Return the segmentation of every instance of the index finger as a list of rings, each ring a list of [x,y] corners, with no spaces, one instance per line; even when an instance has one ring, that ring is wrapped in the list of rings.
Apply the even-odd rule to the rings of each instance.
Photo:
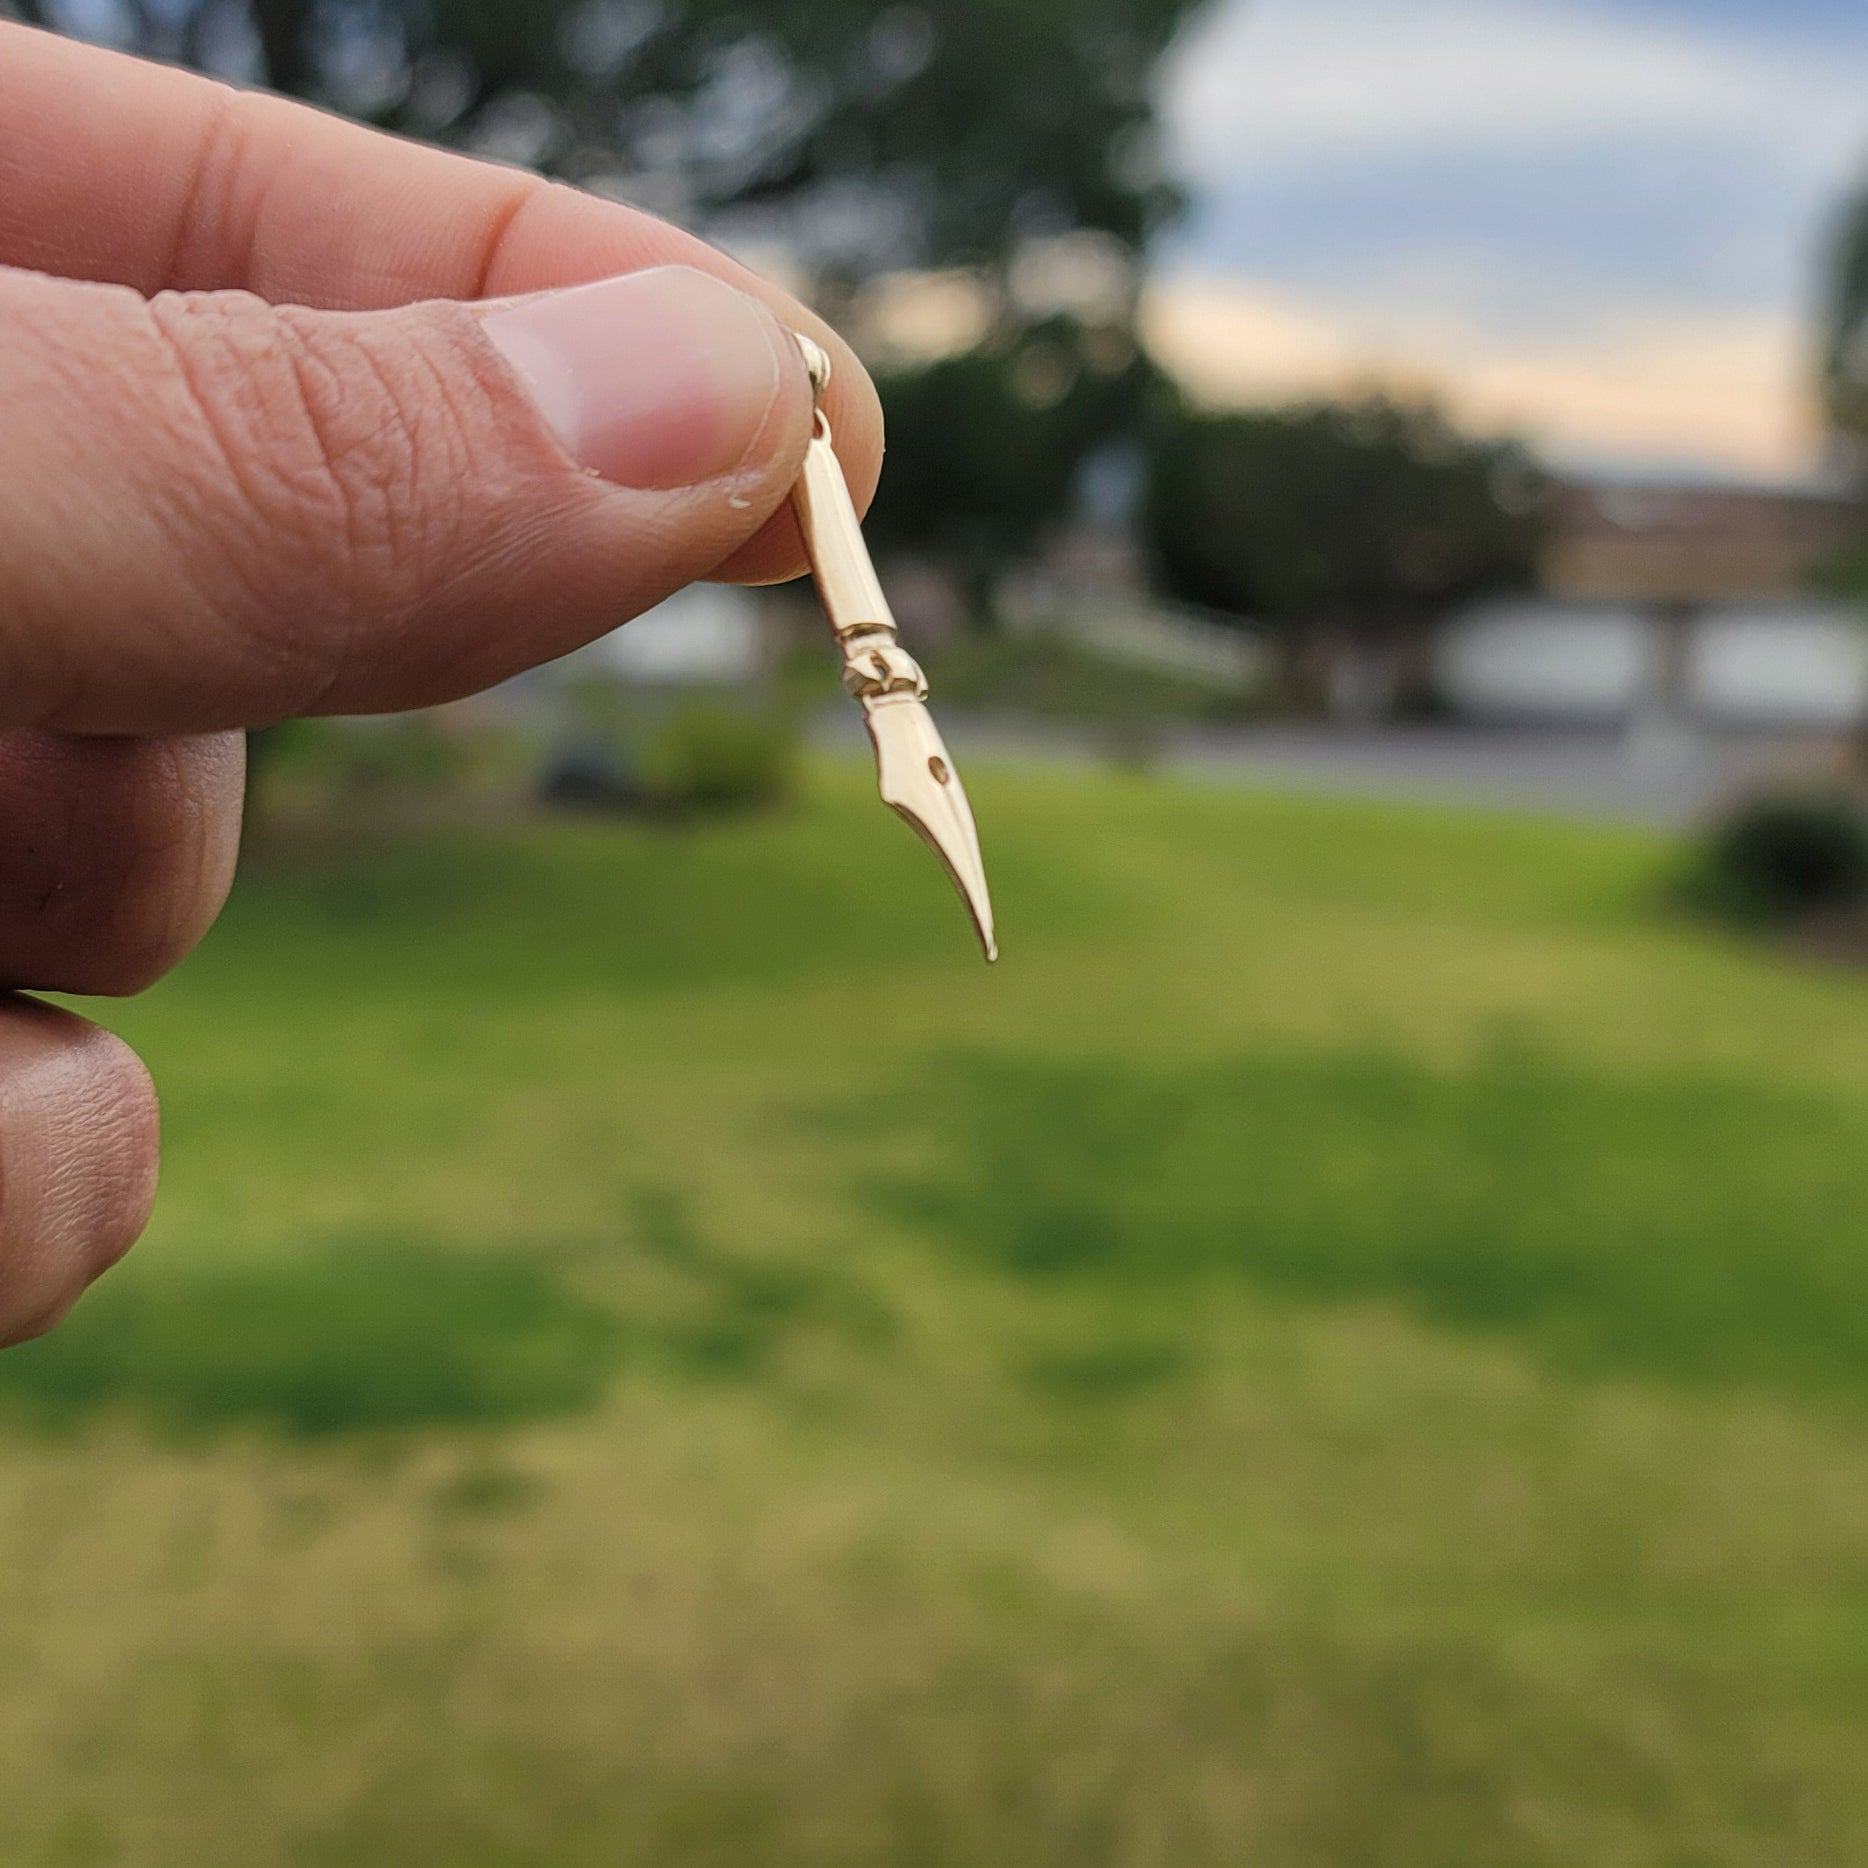
[[[866,505],[881,463],[881,412],[867,375],[842,340],[789,295],[694,236],[642,212],[525,174],[384,135],[278,97],[248,92],[15,25],[0,22],[0,264],[133,287],[140,291],[245,289],[273,302],[343,310],[379,309],[435,298],[466,299],[519,295],[672,263],[706,270],[767,301],[782,321],[827,345],[836,361],[827,406],[854,495]],[[790,519],[783,517],[722,571],[752,579],[795,574],[803,565]]]

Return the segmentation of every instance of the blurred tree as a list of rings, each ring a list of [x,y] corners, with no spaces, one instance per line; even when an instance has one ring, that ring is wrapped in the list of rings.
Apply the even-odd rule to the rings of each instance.
[[[1845,214],[1832,257],[1824,349],[1824,391],[1828,415],[1835,432],[1861,445],[1868,445],[1868,192],[1864,192]]]
[[[1529,454],[1517,444],[1465,437],[1432,407],[1375,399],[1358,403],[1208,416],[1176,406],[1153,427],[1148,499],[1148,536],[1166,586],[1177,597],[1279,627],[1290,645],[1298,684],[1334,704],[1342,699],[1346,666],[1374,667],[1392,697],[1404,703],[1421,695],[1428,627],[1461,602],[1532,584],[1543,533],[1543,481]]]
[[[1851,535],[1823,570],[1819,581],[1832,592],[1868,600],[1868,193],[1866,189],[1844,213],[1830,259],[1823,353],[1823,397],[1831,431],[1839,446],[1843,472],[1852,478],[1861,501]]]
[[[992,583],[1001,565],[1028,552],[1043,531],[1066,515],[1072,505],[1084,461],[1110,439],[1134,432],[1160,380],[1154,368],[1119,326],[1091,326],[1061,315],[1025,328],[1010,324],[976,348],[917,369],[879,375],[890,440],[890,466],[866,526],[878,549],[939,555],[958,573],[975,618],[990,617]]]
[[[764,0],[754,8],[739,0],[20,0],[27,15],[60,29],[315,99],[352,115],[526,165],[632,200],[726,240],[779,242],[832,287],[891,267],[1004,264],[1025,241],[1074,229],[1097,229],[1133,253],[1179,204],[1159,153],[1150,82],[1159,54],[1200,0]]]

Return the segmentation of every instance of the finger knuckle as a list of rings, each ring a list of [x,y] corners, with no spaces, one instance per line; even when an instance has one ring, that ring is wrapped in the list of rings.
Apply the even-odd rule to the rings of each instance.
[[[322,663],[349,644],[364,622],[379,632],[418,599],[438,555],[446,551],[453,503],[428,496],[434,486],[467,465],[461,398],[442,360],[426,356],[418,344],[387,342],[371,323],[267,305],[243,293],[157,298],[150,307],[179,363],[177,375],[216,485],[203,502],[231,536],[224,557],[248,626],[281,625],[275,646],[288,655],[312,649]]]

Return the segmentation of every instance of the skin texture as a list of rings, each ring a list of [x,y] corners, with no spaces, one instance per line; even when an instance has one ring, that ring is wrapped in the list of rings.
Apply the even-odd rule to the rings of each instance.
[[[881,423],[873,386],[840,339],[789,297],[675,227],[551,183],[379,136],[311,111],[0,23],[0,516],[0,988],[0,1231],[0,1343],[47,1328],[130,1243],[146,1220],[155,1182],[157,1114],[146,1073],[118,1040],[19,991],[135,992],[162,976],[210,926],[230,883],[238,844],[243,730],[297,713],[399,710],[467,693],[570,650],[697,577],[776,582],[805,568],[785,502],[809,434],[811,396],[801,367],[781,366],[751,443],[732,467],[693,486],[634,488],[601,481],[577,461],[484,328],[497,305],[623,273],[683,265],[756,299],[777,356],[789,354],[779,326],[807,332],[834,357],[829,413],[860,509],[881,467]]]

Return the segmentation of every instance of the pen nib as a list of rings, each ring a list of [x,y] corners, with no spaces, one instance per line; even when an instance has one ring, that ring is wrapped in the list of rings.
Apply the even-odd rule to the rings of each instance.
[[[987,961],[997,960],[993,915],[974,819],[966,793],[926,706],[914,694],[897,694],[864,703],[868,728],[876,749],[880,797],[918,832],[940,859],[967,908]]]
[[[820,594],[843,656],[843,685],[863,707],[876,754],[881,798],[912,826],[938,856],[965,903],[987,961],[997,958],[993,915],[974,821],[966,793],[926,706],[927,684],[920,668],[897,641],[896,628],[867,551],[821,405],[829,374],[829,358],[816,344],[798,338],[819,407],[792,504]]]

